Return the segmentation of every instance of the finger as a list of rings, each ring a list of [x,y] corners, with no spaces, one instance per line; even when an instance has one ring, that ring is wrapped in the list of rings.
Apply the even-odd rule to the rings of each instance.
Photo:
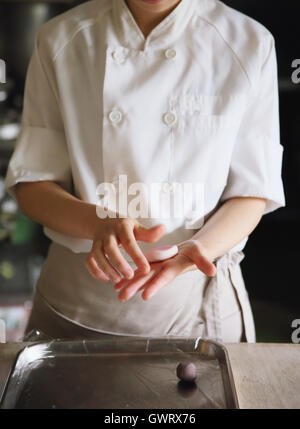
[[[98,246],[94,246],[92,250],[93,257],[97,264],[100,269],[115,283],[122,279],[120,275],[117,271],[111,264],[107,258],[104,253],[104,249],[101,248],[103,247]]]
[[[118,297],[120,301],[125,301],[129,299],[133,296],[134,296],[137,291],[155,274],[154,270],[151,271],[151,272],[145,275],[140,275],[137,279],[133,280],[131,280],[129,284],[122,288],[121,292],[119,293]]]
[[[120,272],[128,279],[132,278],[134,275],[134,271],[124,257],[119,248],[118,245],[117,238],[112,235],[111,235],[104,241],[103,246],[105,253],[108,255],[109,259],[112,263],[118,270]]]
[[[118,283],[115,283],[114,288],[117,291],[129,285],[130,284],[132,284],[132,282],[138,279],[142,276],[145,276],[144,272],[143,274],[139,269],[136,269],[134,272],[134,277],[131,279],[124,279],[126,278],[121,279]],[[158,262],[154,263],[151,263],[151,265],[154,269],[154,265],[156,267],[158,264]]]
[[[195,264],[199,269],[201,271],[206,275],[209,277],[213,277],[216,273],[216,269],[215,265],[211,262],[210,262],[208,258],[203,255],[200,251],[196,251],[194,255],[193,256],[193,260]]]
[[[114,288],[115,290],[119,290],[123,287],[124,287],[134,280],[136,280],[138,275],[138,270],[134,271],[134,277],[132,279],[128,279],[124,278],[122,279],[118,282],[114,284]]]
[[[182,267],[178,262],[178,256],[180,255],[175,255],[177,256],[173,257],[177,259],[176,263],[174,258],[173,263],[169,260],[173,258],[169,258],[167,266],[164,262],[160,263],[164,266],[161,267],[160,273],[168,271],[166,270],[170,271],[170,276],[171,280],[169,280],[169,282],[173,280],[175,278],[182,273]],[[139,289],[139,291],[147,288],[151,286],[152,282],[152,281],[157,280],[157,276],[153,276],[150,280]],[[153,264],[156,265],[156,263]]]
[[[175,270],[171,270],[170,268],[165,268],[160,271],[151,281],[146,284],[144,288],[144,292],[142,293],[142,297],[144,300],[148,300],[156,294],[161,288],[165,286],[169,283],[176,277],[176,273]]]
[[[124,278],[122,279],[118,282],[114,284],[114,288],[117,292],[119,290],[127,284],[129,283],[129,280]]]
[[[122,288],[126,286],[131,282],[137,279],[139,275],[145,275],[141,273],[140,272],[138,269],[134,271],[134,277],[132,279],[128,279],[124,278],[122,279],[118,282],[114,284],[114,288],[116,291],[121,289]]]
[[[148,242],[155,242],[159,240],[166,232],[166,227],[164,224],[160,224],[155,226],[151,228],[147,228],[142,225],[139,223],[137,223],[134,228],[134,234],[136,238],[136,240]]]
[[[119,234],[119,238],[124,249],[131,257],[140,271],[145,274],[150,271],[150,266],[148,261],[139,246],[134,235],[131,225],[125,225],[122,232]]]
[[[106,282],[110,280],[109,278],[98,266],[92,255],[93,254],[89,254],[86,260],[86,262],[85,264],[90,274],[95,278]]]

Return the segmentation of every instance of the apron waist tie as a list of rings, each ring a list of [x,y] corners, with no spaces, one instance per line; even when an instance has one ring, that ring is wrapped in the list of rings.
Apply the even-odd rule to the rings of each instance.
[[[204,292],[202,307],[203,318],[206,322],[206,337],[219,342],[223,342],[222,333],[222,319],[220,311],[220,306],[221,288],[227,286],[229,281],[229,287],[234,288],[240,307],[241,312],[242,314],[245,340],[248,342],[255,342],[255,330],[252,312],[247,291],[246,290],[240,267],[240,262],[244,259],[245,255],[242,251],[236,252],[229,252],[216,259],[215,264],[216,264],[217,272],[215,277],[210,279]]]

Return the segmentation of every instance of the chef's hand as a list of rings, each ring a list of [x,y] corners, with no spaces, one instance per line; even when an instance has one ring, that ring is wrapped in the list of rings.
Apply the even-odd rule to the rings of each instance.
[[[134,272],[132,268],[121,253],[119,246],[122,245],[124,249],[131,257],[140,271],[145,274],[150,271],[150,265],[137,243],[138,240],[148,242],[155,242],[161,238],[166,232],[166,227],[162,223],[151,228],[147,228],[141,225],[136,219],[128,218],[108,218],[102,219],[96,224],[92,248],[86,260],[86,266],[91,275],[95,278],[102,281],[107,281],[111,280],[115,283],[122,279],[120,272],[128,279],[134,277]]]
[[[134,278],[130,280],[123,279],[115,284],[114,287],[116,291],[122,290],[121,291],[118,296],[119,300],[123,302],[129,299],[139,291],[143,289],[142,297],[145,301],[149,299],[155,294],[179,275],[187,271],[198,269],[211,278],[216,275],[216,266],[207,258],[205,250],[199,241],[191,239],[181,243],[178,246],[178,254],[173,257],[163,261],[151,263],[151,271],[146,274],[142,273],[139,269],[136,270]]]

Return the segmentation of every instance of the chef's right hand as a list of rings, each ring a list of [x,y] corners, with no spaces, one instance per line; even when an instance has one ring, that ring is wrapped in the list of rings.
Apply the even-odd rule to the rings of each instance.
[[[166,230],[165,225],[161,224],[155,226],[151,228],[147,228],[140,224],[136,219],[128,218],[109,218],[100,220],[95,229],[92,249],[86,259],[86,266],[91,275],[95,278],[102,281],[112,281],[117,284],[122,278],[120,272],[125,278],[130,279],[134,276],[134,272],[132,268],[121,253],[119,246],[122,245],[125,251],[129,254],[136,265],[143,273],[147,274],[150,270],[150,265],[136,241],[155,242],[165,234]]]

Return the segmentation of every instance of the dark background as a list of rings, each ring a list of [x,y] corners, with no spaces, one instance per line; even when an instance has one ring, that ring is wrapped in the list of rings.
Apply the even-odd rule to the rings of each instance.
[[[280,95],[281,141],[284,148],[283,176],[286,198],[286,207],[264,217],[260,224],[251,236],[245,250],[246,257],[242,264],[243,273],[252,304],[255,318],[258,340],[265,341],[290,341],[290,325],[292,320],[300,317],[300,292],[297,268],[299,264],[300,194],[300,146],[299,142],[300,108],[300,85],[293,84],[291,80],[292,69],[291,64],[294,59],[300,58],[300,28],[298,20],[300,13],[300,1],[294,0],[272,2],[265,0],[225,0],[226,4],[237,9],[259,21],[269,29],[275,38],[277,52]]]
[[[273,342],[291,342],[291,324],[294,319],[300,319],[300,291],[298,279],[300,208],[300,147],[299,143],[300,97],[300,85],[293,84],[291,80],[292,69],[291,64],[294,59],[300,58],[300,28],[299,24],[300,8],[300,0],[290,0],[275,2],[267,0],[225,0],[224,3],[254,18],[266,26],[274,35],[277,49],[280,96],[281,140],[284,149],[283,176],[287,206],[265,217],[250,238],[245,250],[246,257],[242,264],[243,273],[253,308],[256,324],[258,341]],[[7,74],[10,81],[6,88],[8,96],[4,103],[0,101],[0,124],[20,121],[22,106],[22,96],[27,65],[33,46],[34,34],[41,23],[79,3],[70,1],[0,1],[0,55],[7,63]],[[25,300],[31,297],[38,271],[47,252],[49,241],[43,234],[41,227],[28,220],[19,211],[9,216],[5,212],[0,219],[0,231],[10,231],[0,242],[0,304]],[[8,160],[12,153],[13,141],[5,141],[0,139],[0,178],[5,176]],[[3,262],[12,264],[15,275],[6,277],[7,264],[3,267]],[[3,195],[0,204],[9,200],[9,196]]]

